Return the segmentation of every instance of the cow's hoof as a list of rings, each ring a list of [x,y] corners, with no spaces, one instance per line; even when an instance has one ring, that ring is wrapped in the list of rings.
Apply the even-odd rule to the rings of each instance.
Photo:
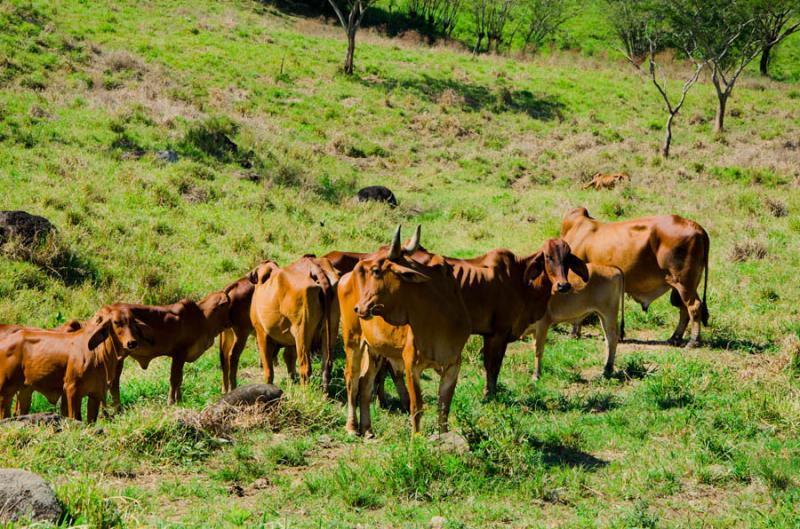
[[[375,438],[375,434],[373,433],[371,429],[369,429],[363,433],[363,438],[366,440],[370,440]]]
[[[667,340],[667,344],[673,346],[678,346],[682,345],[682,338],[674,336],[672,336]]]
[[[696,339],[690,339],[687,343],[685,347],[688,348],[696,348],[701,346],[700,341]]]
[[[605,368],[603,372],[603,377],[609,379],[609,378],[613,378],[614,372],[613,368]]]

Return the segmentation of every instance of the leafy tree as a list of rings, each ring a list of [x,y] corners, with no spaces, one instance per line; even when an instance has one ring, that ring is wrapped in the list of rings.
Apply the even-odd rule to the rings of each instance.
[[[790,35],[800,30],[800,0],[754,0],[753,15],[755,27],[755,32],[761,43],[760,74],[767,77],[773,49],[777,44]]]
[[[354,63],[353,64],[356,39],[356,34],[360,26],[366,11],[374,0],[342,0],[341,8],[337,0],[329,0],[330,4],[336,13],[337,17],[346,33],[348,45],[346,57],[343,69],[345,74],[350,75],[353,73]],[[343,9],[348,13],[345,18]]]
[[[650,47],[650,42],[648,38],[648,27],[657,16],[653,6],[650,0],[607,0],[608,6],[608,18],[622,46],[622,52],[629,61],[637,68],[646,60]]]
[[[409,0],[408,7],[410,17],[417,20],[421,20],[426,27],[432,31],[439,31],[449,37],[454,29],[462,8],[463,0]]]
[[[523,53],[527,53],[529,47],[536,51],[546,42],[571,15],[568,5],[566,0],[526,0],[522,7],[523,13],[523,42]]]
[[[515,10],[517,0],[473,0],[472,7],[476,25],[476,41],[474,52],[478,54],[481,50],[481,43],[485,37],[487,41],[487,51],[499,51],[500,47],[506,39],[507,29]]]

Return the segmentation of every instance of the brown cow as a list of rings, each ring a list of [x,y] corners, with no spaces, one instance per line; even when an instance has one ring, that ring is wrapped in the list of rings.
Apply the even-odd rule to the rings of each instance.
[[[66,406],[67,417],[81,419],[81,402],[84,395],[89,397],[87,419],[90,423],[96,421],[101,403],[105,403],[106,393],[121,360],[122,347],[109,332],[109,326],[98,317],[89,324],[77,330],[47,330],[24,328],[5,334],[0,340],[0,419],[10,416],[11,401],[15,393],[32,389],[43,393],[49,401],[54,402],[63,395]]]
[[[710,240],[705,230],[697,223],[676,215],[654,216],[613,223],[603,223],[590,217],[586,208],[581,207],[569,211],[562,220],[561,237],[568,242],[576,255],[587,262],[617,267],[623,272],[625,279],[625,291],[641,304],[642,308],[646,311],[650,303],[672,288],[671,303],[680,309],[680,320],[669,342],[675,346],[681,343],[687,324],[691,323],[691,337],[687,346],[699,345],[700,323],[707,325],[709,317],[706,302]],[[703,298],[699,299],[697,289],[704,270],[705,274]]]
[[[323,389],[327,392],[332,365],[332,350],[338,328],[338,304],[335,298],[335,290],[338,279],[338,274],[327,259],[305,256],[296,262],[282,269],[271,261],[265,261],[250,273],[250,281],[256,285],[252,300],[250,316],[256,332],[257,343],[267,383],[272,383],[274,378],[273,361],[278,348],[283,347],[289,350],[284,353],[290,375],[294,375],[293,348],[299,363],[301,383],[306,384],[311,374],[311,349],[316,344],[320,344],[323,354]]]
[[[223,382],[222,392],[226,393],[236,388],[239,361],[248,339],[254,328],[250,318],[250,309],[252,297],[255,287],[248,275],[227,286],[224,291],[230,299],[229,324],[219,336],[219,348]]]
[[[129,355],[145,370],[154,358],[161,356],[171,357],[169,405],[181,401],[181,388],[185,363],[195,361],[213,344],[214,338],[228,326],[230,321],[229,312],[231,304],[227,294],[222,291],[211,293],[198,302],[185,299],[171,305],[157,306],[118,303],[103,307],[98,313],[104,323],[110,325],[119,342]],[[120,361],[111,390],[113,404],[119,407],[120,399],[119,386],[123,365]]]
[[[453,267],[455,276],[459,284],[464,302],[470,315],[471,334],[481,335],[484,339],[482,352],[486,374],[485,395],[490,396],[495,394],[499,374],[508,344],[521,338],[533,323],[544,316],[550,296],[557,292],[567,292],[571,288],[567,276],[569,269],[586,281],[588,272],[584,263],[571,254],[569,246],[562,241],[553,239],[545,242],[539,251],[526,257],[520,257],[505,249],[498,249],[471,259],[445,258],[446,262]],[[364,258],[365,254],[335,252],[333,263],[346,267],[353,259]],[[422,263],[428,263],[433,254],[418,248],[412,255],[413,259]],[[538,275],[546,268],[547,274]],[[530,277],[539,278],[531,283]]]
[[[537,381],[541,376],[541,363],[548,330],[551,325],[556,323],[580,321],[590,314],[595,313],[599,316],[606,340],[606,358],[604,368],[604,376],[612,375],[617,344],[624,332],[624,276],[618,268],[591,264],[587,265],[589,280],[585,281],[576,275],[570,274],[569,279],[574,288],[568,293],[557,293],[550,298],[545,315],[532,326],[535,342],[535,360],[533,380]],[[621,323],[618,328],[618,313]]]
[[[622,173],[605,174],[597,172],[599,173],[594,174],[591,181],[582,186],[582,189],[588,189],[594,187],[596,190],[600,190],[604,188],[609,189],[613,189],[619,181],[620,182],[631,179],[628,174]]]
[[[343,339],[347,356],[345,374],[348,397],[347,431],[356,432],[355,399],[360,396],[361,432],[369,435],[371,426],[369,407],[374,379],[380,363],[377,359],[384,357],[397,367],[402,365],[406,376],[406,385],[410,398],[412,433],[419,433],[422,405],[420,376],[423,369],[434,368],[441,377],[439,389],[439,429],[446,432],[450,405],[461,365],[461,352],[470,332],[469,317],[451,267],[440,256],[434,256],[427,265],[409,258],[419,244],[419,230],[408,248],[401,248],[399,226],[388,251],[380,251],[358,262],[352,271],[341,280],[338,291],[340,305],[342,309]]]

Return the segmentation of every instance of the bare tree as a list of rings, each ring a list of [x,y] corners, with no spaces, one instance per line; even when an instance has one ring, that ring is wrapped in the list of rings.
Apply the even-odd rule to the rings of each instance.
[[[487,51],[491,51],[494,46],[494,52],[498,52],[505,39],[507,27],[514,11],[516,0],[473,0],[472,8],[475,19],[476,29],[476,43],[473,53],[479,53],[481,50],[481,43],[485,37],[487,41]]]
[[[524,16],[521,23],[524,24],[523,35],[523,53],[527,53],[529,47],[533,47],[534,53],[545,43],[546,39],[552,36],[565,21],[569,18],[570,14],[566,0],[526,0],[522,7],[524,11]]]
[[[755,30],[762,44],[760,64],[759,66],[761,75],[767,76],[772,52],[777,43],[794,33],[800,31],[800,2],[796,0],[756,0],[754,7],[754,18]]]
[[[360,26],[366,11],[374,0],[343,0],[341,9],[336,0],[329,0],[330,4],[336,13],[337,17],[346,33],[348,45],[346,57],[343,69],[345,74],[350,75],[353,73],[354,63],[354,56],[356,40],[356,34]],[[346,9],[347,13],[345,18],[342,8]]]
[[[650,0],[607,0],[609,9],[607,13],[610,22],[622,46],[621,51],[631,64],[638,69],[647,56],[649,51],[648,30],[648,25],[653,18],[653,10]]]
[[[692,86],[696,83],[705,64],[694,59],[695,53],[691,50],[687,50],[686,54],[693,64],[693,69],[692,73],[682,86],[680,98],[678,99],[677,103],[673,104],[668,93],[668,84],[666,75],[662,74],[662,78],[660,82],[657,73],[657,65],[655,60],[656,48],[655,38],[651,37],[649,40],[649,50],[648,54],[649,64],[649,71],[651,79],[662,98],[664,102],[669,115],[666,122],[664,142],[661,148],[661,155],[665,158],[669,158],[672,138],[672,125],[675,117],[683,106],[687,95]]]

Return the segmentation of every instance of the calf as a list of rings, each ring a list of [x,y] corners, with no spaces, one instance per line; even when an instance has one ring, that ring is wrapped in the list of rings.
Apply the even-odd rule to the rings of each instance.
[[[586,208],[576,208],[566,214],[562,221],[561,236],[569,244],[576,255],[587,262],[617,267],[623,272],[625,279],[625,291],[641,304],[642,308],[646,311],[650,303],[671,289],[671,303],[680,309],[680,320],[668,343],[676,345],[681,343],[687,326],[691,322],[691,336],[687,346],[699,345],[700,323],[707,325],[709,316],[706,301],[710,241],[707,233],[699,224],[676,215],[654,216],[612,223],[603,223],[590,217]],[[702,300],[698,296],[699,282],[704,274],[704,288]]]
[[[395,197],[391,190],[383,186],[369,186],[358,190],[357,197],[359,202],[376,201],[388,203],[391,207],[397,207],[397,202]]]
[[[178,403],[182,398],[181,387],[185,362],[195,362],[213,343],[214,338],[229,326],[230,318],[229,312],[231,304],[228,295],[223,291],[211,293],[198,302],[185,299],[171,305],[154,306],[118,303],[103,307],[98,313],[104,324],[109,325],[118,341],[130,356],[145,370],[154,358],[161,356],[171,357],[169,404]],[[111,390],[114,405],[119,406],[120,400],[119,387],[123,364],[119,362]]]
[[[74,419],[81,419],[81,402],[84,395],[89,398],[87,420],[91,422],[96,421],[101,403],[105,402],[106,392],[116,372],[117,365],[122,361],[122,348],[110,331],[110,325],[98,317],[80,329],[71,331],[22,328],[4,335],[0,340],[0,419],[10,416],[11,401],[15,393],[33,390],[43,393],[52,403],[63,395],[67,416]]]
[[[593,187],[597,190],[600,190],[604,188],[609,189],[613,189],[619,181],[620,182],[631,179],[626,173],[603,174],[598,172],[592,178],[589,182],[582,186],[582,189],[588,189]]]
[[[250,314],[256,333],[257,343],[267,383],[272,383],[274,379],[273,359],[279,347],[293,349],[299,363],[301,383],[306,384],[311,374],[311,351],[315,343],[320,344],[323,354],[323,373],[322,378],[323,390],[327,392],[332,364],[332,349],[338,329],[338,304],[334,294],[339,275],[327,259],[305,256],[296,262],[282,269],[270,260],[265,262],[250,273],[250,281],[256,285],[251,304]],[[293,352],[285,353],[290,375],[294,375]]]
[[[239,360],[249,337],[254,328],[250,318],[250,306],[255,286],[247,275],[227,286],[224,290],[230,300],[229,319],[228,326],[219,334],[219,342],[220,362],[223,381],[222,392],[227,393],[236,388]]]
[[[551,325],[556,323],[580,321],[591,313],[598,314],[604,332],[606,343],[606,355],[604,375],[608,377],[613,373],[613,369],[617,343],[624,333],[624,276],[618,268],[588,264],[588,282],[578,277],[569,277],[574,289],[567,293],[557,293],[550,298],[545,315],[532,326],[535,342],[535,364],[533,378],[534,382],[541,377],[541,363],[548,330]],[[618,313],[622,321],[618,329]]]

